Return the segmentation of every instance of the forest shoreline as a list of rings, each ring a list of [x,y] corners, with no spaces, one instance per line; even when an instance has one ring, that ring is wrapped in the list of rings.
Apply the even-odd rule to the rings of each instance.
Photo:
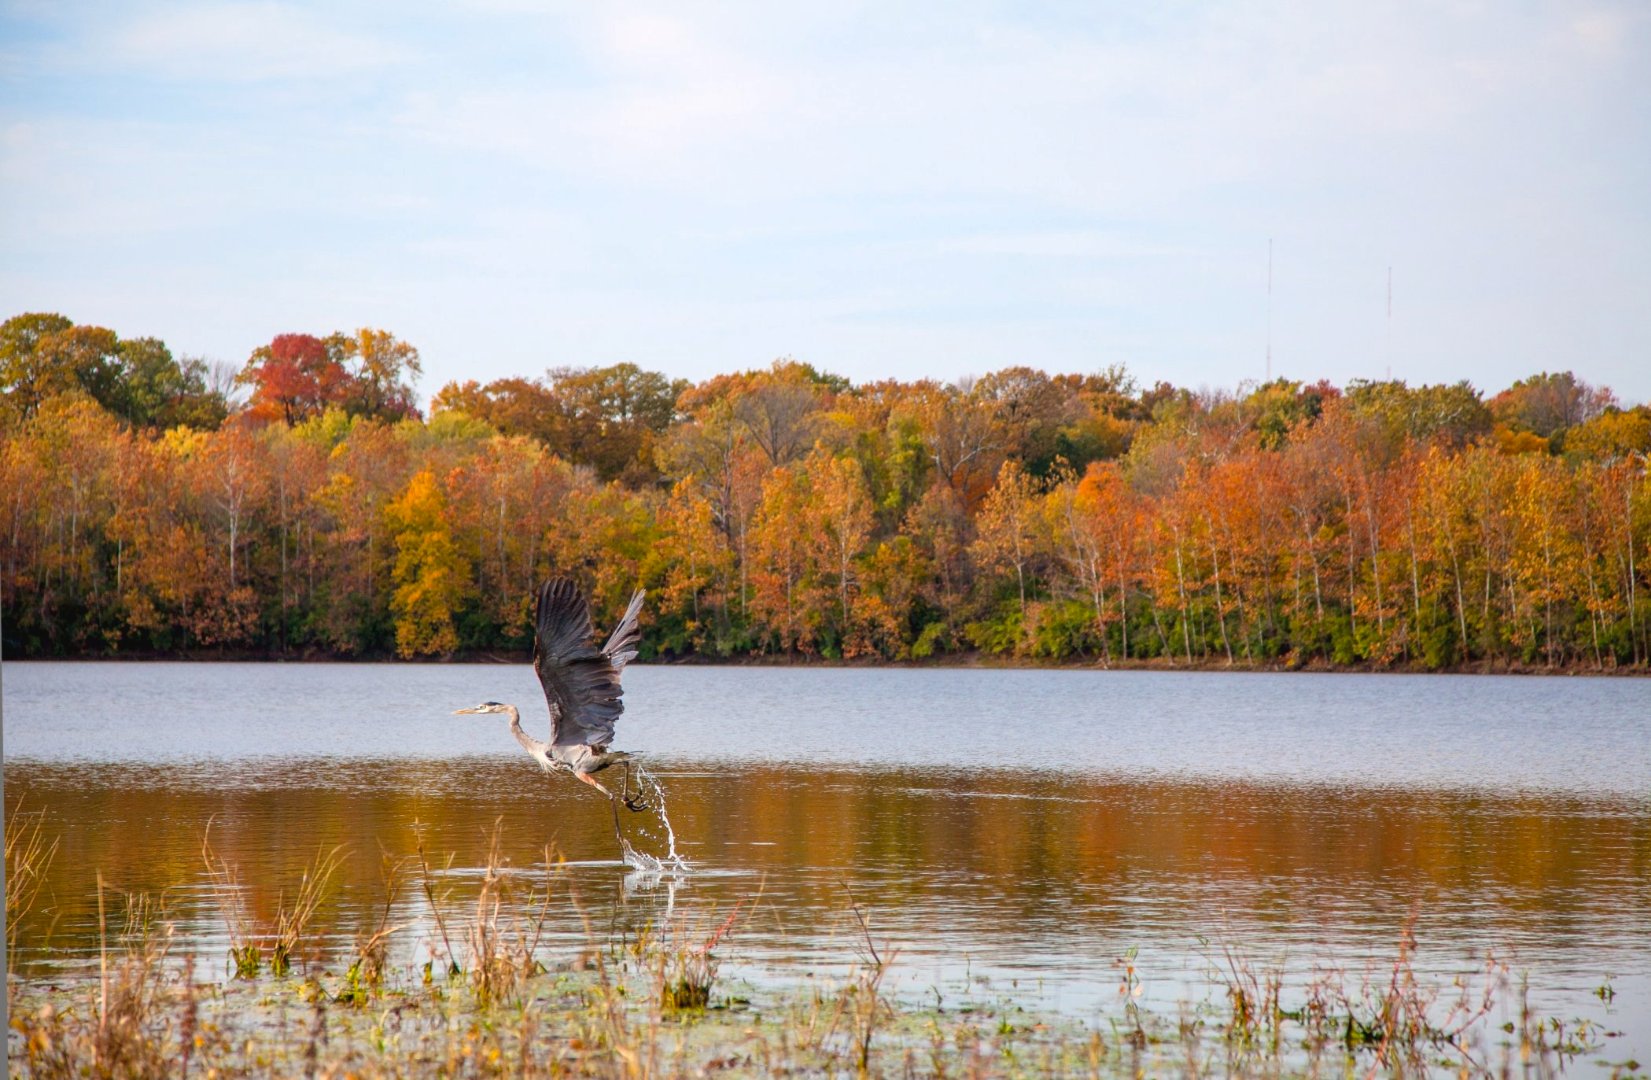
[[[637,666],[688,667],[745,667],[823,669],[1097,671],[1121,671],[1175,673],[1467,675],[1567,676],[1651,678],[1651,668],[1626,666],[1511,664],[1502,662],[1431,668],[1418,665],[1334,664],[1317,660],[1302,663],[1206,660],[1167,662],[1160,658],[1104,661],[1099,659],[1039,660],[997,657],[973,651],[936,659],[897,661],[880,658],[862,660],[791,656],[708,657],[696,655],[634,660]],[[399,658],[392,654],[349,655],[310,650],[284,655],[256,649],[206,649],[181,652],[135,650],[127,652],[42,655],[4,655],[4,662],[223,663],[376,664],[523,664],[532,662],[531,652],[461,651],[445,657]]]

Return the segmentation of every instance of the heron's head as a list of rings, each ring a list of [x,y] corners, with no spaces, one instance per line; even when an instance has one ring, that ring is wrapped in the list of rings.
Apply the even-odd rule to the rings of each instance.
[[[493,701],[488,701],[473,707],[455,710],[454,715],[469,714],[480,714],[507,713],[511,707],[505,704]]]

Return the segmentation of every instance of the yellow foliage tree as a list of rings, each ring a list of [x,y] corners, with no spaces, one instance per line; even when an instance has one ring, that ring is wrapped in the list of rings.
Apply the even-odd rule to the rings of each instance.
[[[471,592],[471,566],[455,543],[445,497],[430,469],[414,474],[403,493],[386,507],[386,517],[395,542],[394,589],[390,606],[395,622],[397,654],[404,658],[451,653],[459,645],[453,617]]]

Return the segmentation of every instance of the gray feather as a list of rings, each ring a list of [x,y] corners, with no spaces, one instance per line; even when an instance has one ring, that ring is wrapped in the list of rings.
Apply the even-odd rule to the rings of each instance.
[[[602,651],[609,659],[619,673],[638,653],[640,634],[638,617],[646,592],[639,588],[632,597],[624,614]]]
[[[549,702],[551,717],[551,744],[556,747],[587,746],[604,751],[613,738],[614,724],[623,711],[620,669],[635,656],[639,633],[636,618],[644,595],[640,590],[634,595],[625,615],[604,649],[595,648],[588,604],[577,585],[567,578],[549,580],[541,589],[537,605],[534,665]]]

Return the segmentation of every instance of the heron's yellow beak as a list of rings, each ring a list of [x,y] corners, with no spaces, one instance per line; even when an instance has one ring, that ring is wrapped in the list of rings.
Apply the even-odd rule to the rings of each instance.
[[[462,708],[454,711],[453,715],[474,714],[478,713],[479,709],[473,708]]]

